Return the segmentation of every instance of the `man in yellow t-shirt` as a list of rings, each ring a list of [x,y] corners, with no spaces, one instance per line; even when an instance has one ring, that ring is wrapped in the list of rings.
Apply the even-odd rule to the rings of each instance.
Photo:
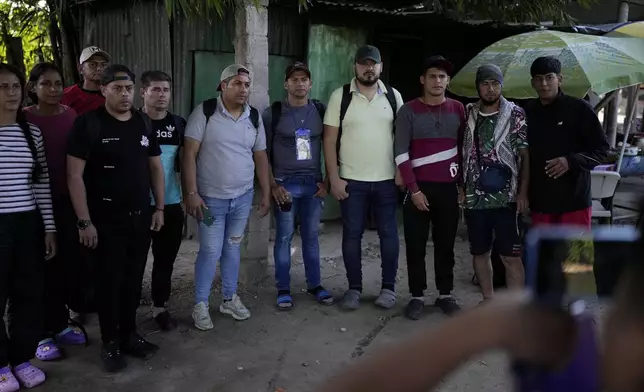
[[[379,50],[371,45],[359,48],[355,57],[355,78],[347,85],[334,91],[330,98],[324,120],[324,150],[326,166],[331,185],[331,194],[340,201],[343,225],[342,251],[350,289],[345,292],[341,305],[345,309],[354,310],[359,308],[362,290],[361,241],[365,228],[367,214],[370,206],[375,213],[378,232],[380,237],[382,266],[382,288],[375,305],[385,308],[393,307],[396,301],[395,286],[396,274],[398,266],[399,242],[396,216],[398,193],[394,179],[396,174],[393,152],[393,144],[395,113],[404,104],[400,93],[379,80],[383,66]]]

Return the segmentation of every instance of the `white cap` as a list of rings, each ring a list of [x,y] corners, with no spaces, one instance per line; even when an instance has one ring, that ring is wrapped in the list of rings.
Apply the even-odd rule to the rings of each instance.
[[[86,47],[81,53],[79,61],[80,65],[87,61],[93,56],[98,55],[102,56],[106,58],[108,62],[111,60],[111,56],[108,53],[96,46],[89,46],[91,47]]]

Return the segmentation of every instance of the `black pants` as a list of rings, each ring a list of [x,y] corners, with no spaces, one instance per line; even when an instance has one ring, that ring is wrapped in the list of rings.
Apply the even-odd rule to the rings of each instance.
[[[57,253],[56,257],[45,263],[45,337],[52,337],[67,328],[69,315],[67,308],[69,288],[77,286],[73,272],[81,251],[78,236],[75,213],[68,198],[54,200],[54,206],[55,220],[57,232],[56,236],[57,242]]]
[[[118,211],[101,211],[97,213],[92,213],[98,236],[97,259],[96,301],[102,338],[104,343],[126,341],[136,329],[136,312],[140,302],[142,280],[146,263],[150,240],[150,216],[148,208],[144,210],[130,213]]]
[[[44,233],[42,218],[38,210],[28,212],[5,214],[0,214],[0,308],[4,312],[7,301],[9,305],[7,310],[8,336],[3,317],[0,317],[0,368],[9,365],[16,366],[32,359],[43,332],[43,320],[44,298],[43,282],[45,264]]]
[[[152,292],[152,299],[155,307],[164,307],[170,296],[171,290],[171,281],[174,263],[181,245],[183,231],[184,217],[184,213],[181,204],[165,205],[164,220],[164,227],[158,232],[152,232],[152,251],[154,259],[151,288]]]
[[[441,295],[447,295],[452,292],[454,279],[453,270],[455,264],[454,253],[454,247],[459,217],[458,194],[456,184],[452,183],[420,183],[418,185],[429,201],[429,212],[421,211],[416,208],[409,195],[403,206],[403,220],[410,293],[415,297],[422,297],[427,288],[426,265],[425,259],[427,243],[431,226],[432,237],[434,244],[434,266],[436,286]]]

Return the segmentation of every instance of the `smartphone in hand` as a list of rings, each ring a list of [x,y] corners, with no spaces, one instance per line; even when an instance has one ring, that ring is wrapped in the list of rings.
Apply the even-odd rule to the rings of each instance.
[[[200,221],[204,224],[209,227],[214,223],[215,219],[211,213],[210,213],[209,209],[204,206],[201,207],[203,219]]]

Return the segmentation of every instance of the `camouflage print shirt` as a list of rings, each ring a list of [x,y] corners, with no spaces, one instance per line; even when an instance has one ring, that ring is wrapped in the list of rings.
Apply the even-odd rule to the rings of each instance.
[[[493,193],[486,193],[477,188],[477,182],[480,175],[480,168],[477,159],[476,147],[473,142],[469,156],[467,176],[465,183],[466,204],[465,209],[482,209],[501,208],[516,201],[516,195],[511,190],[510,180],[501,192]],[[479,120],[475,130],[479,135],[481,159],[483,163],[500,163],[494,147],[494,133],[499,115],[499,113],[485,114],[478,112]],[[507,137],[516,160],[520,161],[519,149],[527,147],[527,126],[522,111],[513,115]]]

